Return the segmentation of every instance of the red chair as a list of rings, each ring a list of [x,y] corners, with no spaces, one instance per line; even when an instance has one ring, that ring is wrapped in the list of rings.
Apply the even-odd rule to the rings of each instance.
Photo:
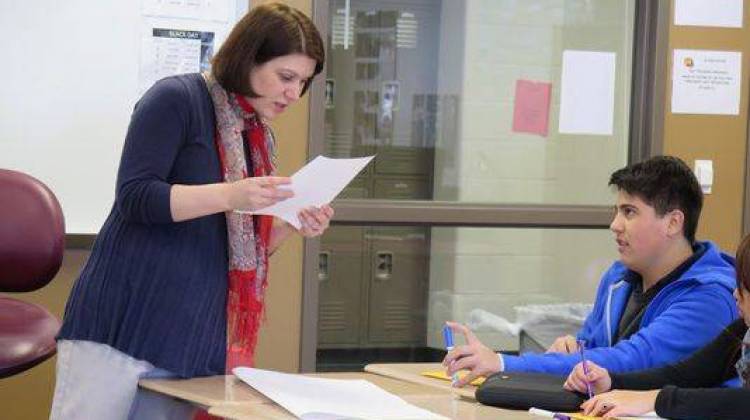
[[[61,208],[53,193],[39,180],[19,172],[0,169],[0,292],[29,292],[43,287],[55,276],[61,265],[64,248],[64,221]],[[26,370],[42,362],[56,353],[55,337],[60,327],[60,321],[43,307],[0,295],[0,378],[8,377]]]

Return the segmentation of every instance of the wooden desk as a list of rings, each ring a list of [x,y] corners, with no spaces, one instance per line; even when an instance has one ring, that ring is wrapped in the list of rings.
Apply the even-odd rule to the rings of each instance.
[[[267,401],[266,397],[232,375],[221,376],[203,377],[182,380],[166,379],[141,379],[138,384],[142,388],[190,402],[198,406],[205,408],[223,405],[259,404]]]
[[[370,364],[365,366],[364,371],[412,383],[424,385],[454,393],[464,398],[475,401],[475,392],[477,387],[472,385],[467,385],[462,388],[453,388],[450,381],[422,376],[420,372],[429,371],[444,370],[444,367],[439,363],[390,363],[386,364]]]
[[[152,379],[139,381],[142,388],[184,400],[208,409],[210,414],[233,419],[294,419],[293,415],[233,376],[217,376],[184,380],[158,380]],[[368,373],[356,373],[326,373],[310,375],[335,379],[365,379],[389,392],[398,395],[408,402],[441,415],[455,419],[481,420],[502,418],[512,420],[529,420],[529,415],[524,411],[504,410],[479,404],[474,401],[465,399],[448,388],[443,388],[405,381],[385,376]]]
[[[445,396],[402,396],[405,401],[451,419],[474,420],[494,420],[498,419],[509,420],[533,420],[526,411],[518,411],[504,410],[482,405],[473,401],[469,401],[454,395]],[[209,409],[209,414],[234,420],[257,419],[297,419],[291,414],[276,404],[265,404],[252,406],[222,406]]]

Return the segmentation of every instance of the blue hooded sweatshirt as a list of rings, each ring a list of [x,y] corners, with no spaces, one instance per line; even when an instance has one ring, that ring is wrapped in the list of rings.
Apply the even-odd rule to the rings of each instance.
[[[593,308],[576,338],[587,342],[586,358],[612,372],[624,372],[664,366],[681,360],[705,345],[719,334],[738,314],[732,293],[736,285],[734,259],[721,251],[712,242],[701,242],[706,248],[705,253],[677,279],[660,290],[646,308],[638,331],[613,345],[613,338],[629,298],[631,285],[624,279],[630,270],[620,262],[616,262],[605,272],[600,283]],[[559,353],[537,354],[526,353],[518,356],[503,355],[504,371],[540,372],[567,375],[581,359],[579,354],[565,354]]]

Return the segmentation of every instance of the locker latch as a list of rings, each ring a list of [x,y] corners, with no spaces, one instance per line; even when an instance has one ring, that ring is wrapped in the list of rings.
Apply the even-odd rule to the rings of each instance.
[[[391,278],[393,271],[393,253],[388,251],[380,251],[382,252],[377,252],[376,257],[375,278],[379,280],[387,280]]]
[[[329,273],[330,253],[329,251],[319,252],[318,271],[318,281],[324,281],[329,279]]]

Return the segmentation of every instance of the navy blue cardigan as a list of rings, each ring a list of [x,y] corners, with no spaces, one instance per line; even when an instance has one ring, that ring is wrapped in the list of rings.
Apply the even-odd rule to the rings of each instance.
[[[107,344],[127,354],[184,377],[224,374],[226,340],[226,305],[228,258],[225,215],[221,213],[176,223],[171,219],[170,190],[172,184],[208,184],[222,181],[219,158],[214,145],[215,121],[212,101],[203,79],[198,73],[166,78],[156,83],[137,103],[130,122],[119,168],[114,205],[96,240],[92,253],[73,289],[67,305],[59,338],[94,341]]]

